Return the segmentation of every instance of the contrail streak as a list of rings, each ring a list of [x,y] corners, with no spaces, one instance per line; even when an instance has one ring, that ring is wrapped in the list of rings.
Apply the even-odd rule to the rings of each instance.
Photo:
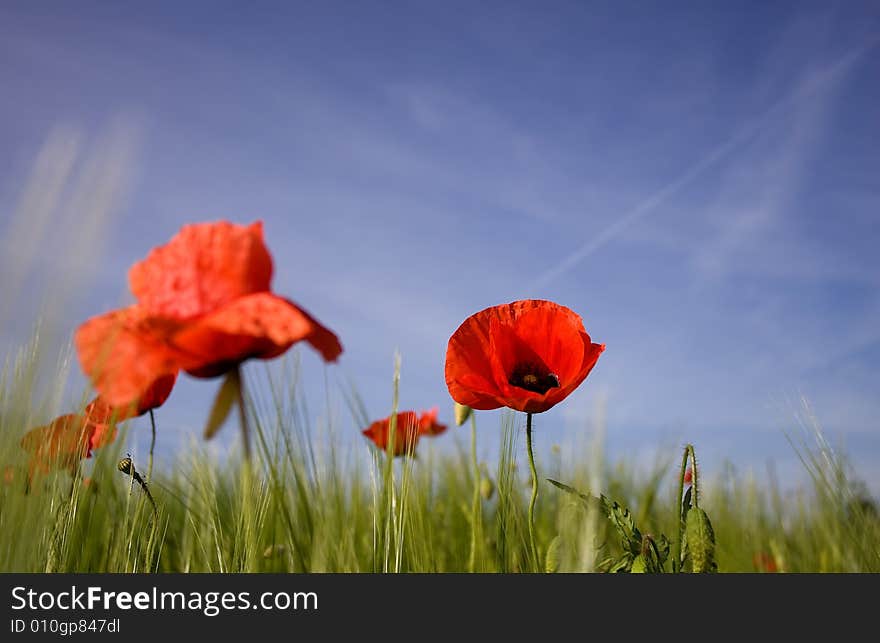
[[[880,40],[879,35],[843,56],[820,74],[811,82],[805,84],[775,103],[761,114],[747,122],[727,140],[693,165],[677,178],[648,197],[599,233],[581,245],[555,266],[545,271],[526,287],[526,292],[536,292],[573,268],[596,251],[617,237],[633,223],[643,218],[713,165],[725,157],[758,132],[773,117],[793,104],[808,97],[823,88],[845,71],[862,56],[877,45]]]

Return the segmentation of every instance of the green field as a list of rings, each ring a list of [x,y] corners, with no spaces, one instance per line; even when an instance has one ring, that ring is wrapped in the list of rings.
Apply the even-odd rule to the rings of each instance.
[[[96,452],[75,475],[60,471],[28,481],[27,456],[18,444],[26,428],[51,419],[32,395],[38,372],[33,345],[7,361],[0,385],[0,462],[4,463],[4,482],[0,488],[0,572],[558,572],[628,570],[637,551],[628,552],[627,529],[638,528],[634,549],[667,535],[671,549],[662,571],[671,571],[678,538],[676,498],[682,453],[671,453],[651,471],[635,470],[628,462],[604,463],[600,450],[557,447],[539,465],[540,492],[536,512],[537,560],[530,555],[526,511],[530,490],[523,435],[524,414],[504,413],[501,423],[476,414],[476,440],[498,442],[501,457],[494,463],[477,463],[464,439],[456,453],[440,455],[430,442],[420,443],[417,458],[388,458],[373,448],[372,462],[363,459],[364,440],[341,439],[339,426],[315,429],[313,419],[305,416],[296,376],[263,378],[247,401],[255,453],[244,463],[237,440],[224,461],[213,460],[199,446],[170,463],[157,454],[154,478],[147,481],[156,509],[136,482],[117,467],[125,455],[128,427],[123,425],[115,443]],[[873,505],[841,455],[833,453],[818,431],[808,441],[793,441],[813,484],[793,494],[699,468],[700,504],[711,520],[716,542],[713,560],[719,572],[880,572],[880,523]],[[545,478],[557,479],[582,492],[600,488],[607,503],[584,498],[551,485]],[[353,422],[362,426],[366,420],[353,392],[343,390]],[[473,426],[450,427],[465,437]],[[134,462],[137,471],[145,474],[149,462]],[[239,430],[233,419],[225,431]]]

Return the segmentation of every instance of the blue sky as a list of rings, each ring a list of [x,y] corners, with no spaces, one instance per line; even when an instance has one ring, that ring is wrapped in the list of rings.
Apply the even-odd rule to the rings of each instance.
[[[340,335],[347,350],[327,378],[354,381],[375,418],[388,414],[393,354],[402,353],[401,404],[407,408],[441,407],[441,418],[452,419],[442,371],[446,340],[466,316],[490,305],[527,297],[550,298],[580,313],[591,336],[609,347],[585,384],[564,403],[539,418],[539,448],[582,440],[602,415],[609,455],[646,463],[690,440],[710,467],[727,458],[740,470],[762,473],[771,459],[785,481],[797,481],[798,463],[782,431],[797,431],[800,399],[805,397],[832,441],[844,445],[861,476],[880,493],[880,184],[880,81],[880,8],[873,2],[683,3],[465,3],[27,3],[5,2],[0,12],[0,221],[5,309],[0,308],[4,350],[26,341],[41,310],[65,340],[81,320],[127,301],[125,270],[188,221],[263,219],[276,266],[274,289],[300,303]],[[161,412],[163,449],[197,433],[217,383],[185,380]],[[325,371],[314,355],[302,353],[307,392],[320,407]],[[486,413],[481,448],[488,458],[497,439],[497,413]],[[22,202],[47,214],[21,223]],[[358,439],[355,423],[342,412],[343,431]],[[455,437],[443,436],[435,447],[449,448]]]

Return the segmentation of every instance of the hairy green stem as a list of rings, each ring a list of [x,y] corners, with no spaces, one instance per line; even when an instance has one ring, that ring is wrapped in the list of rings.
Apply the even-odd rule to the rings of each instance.
[[[528,524],[531,554],[534,562],[535,570],[539,569],[540,564],[536,539],[535,535],[534,510],[538,494],[538,480],[534,457],[532,441],[532,413],[527,413],[526,435],[527,441],[527,447],[532,483],[532,487],[531,496],[528,509]]]
[[[676,500],[676,510],[678,517],[678,536],[675,542],[674,555],[672,562],[672,567],[673,573],[680,571],[681,565],[682,542],[684,534],[686,514],[685,508],[683,505],[684,482],[688,460],[690,457],[692,464],[692,493],[691,497],[694,507],[698,507],[697,492],[697,482],[696,463],[693,446],[689,444],[685,446],[682,458]]]

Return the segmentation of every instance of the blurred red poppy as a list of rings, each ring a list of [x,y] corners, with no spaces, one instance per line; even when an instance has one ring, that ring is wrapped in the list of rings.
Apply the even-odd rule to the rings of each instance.
[[[397,413],[392,452],[394,456],[407,454],[412,455],[420,438],[424,436],[432,437],[440,434],[446,430],[447,426],[437,422],[437,408],[418,414],[414,411],[405,411]],[[385,452],[388,448],[391,432],[391,415],[389,417],[372,423],[368,428],[362,431],[363,435],[372,440],[377,447]]]
[[[83,414],[67,414],[54,419],[51,423],[28,431],[21,440],[21,446],[30,453],[30,468],[31,476],[35,473],[46,473],[55,468],[73,470],[80,460],[91,456],[93,449],[111,443],[115,438],[115,425],[107,424],[96,424],[89,422]]]
[[[397,420],[394,432],[394,444],[391,450],[394,456],[413,453],[420,437],[418,417],[414,411],[404,411],[396,415]],[[380,449],[384,451],[388,449],[391,433],[391,416],[374,422],[361,432]]]
[[[90,422],[98,424],[105,424],[112,421],[119,422],[142,415],[162,405],[170,395],[177,378],[177,372],[161,376],[149,386],[137,402],[126,407],[115,407],[109,404],[105,398],[100,395],[91,401],[84,409],[84,414]]]
[[[272,259],[264,243],[261,222],[245,226],[222,221],[184,226],[168,244],[154,249],[144,260],[135,264],[129,272],[129,282],[138,304],[89,319],[76,331],[75,342],[83,369],[90,375],[97,390],[113,406],[124,407],[145,396],[151,383],[180,369],[196,377],[216,377],[236,369],[249,358],[268,359],[280,355],[298,341],[307,340],[327,361],[335,361],[343,349],[337,337],[294,303],[271,292]]]
[[[79,460],[91,457],[93,450],[111,444],[117,436],[117,423],[145,413],[163,404],[171,393],[177,374],[160,377],[150,385],[137,405],[119,408],[111,405],[100,395],[88,403],[81,414],[68,414],[58,417],[49,424],[28,431],[21,440],[21,446],[30,453],[30,467],[31,475],[37,472],[45,473],[56,468],[74,469]]]
[[[507,407],[529,413],[539,413],[547,410],[563,400],[581,384],[595,365],[606,345],[593,343],[578,315],[566,307],[545,300],[522,300],[485,309],[466,319],[450,338],[447,349],[445,373],[447,386],[453,399],[460,404],[479,410]]]

